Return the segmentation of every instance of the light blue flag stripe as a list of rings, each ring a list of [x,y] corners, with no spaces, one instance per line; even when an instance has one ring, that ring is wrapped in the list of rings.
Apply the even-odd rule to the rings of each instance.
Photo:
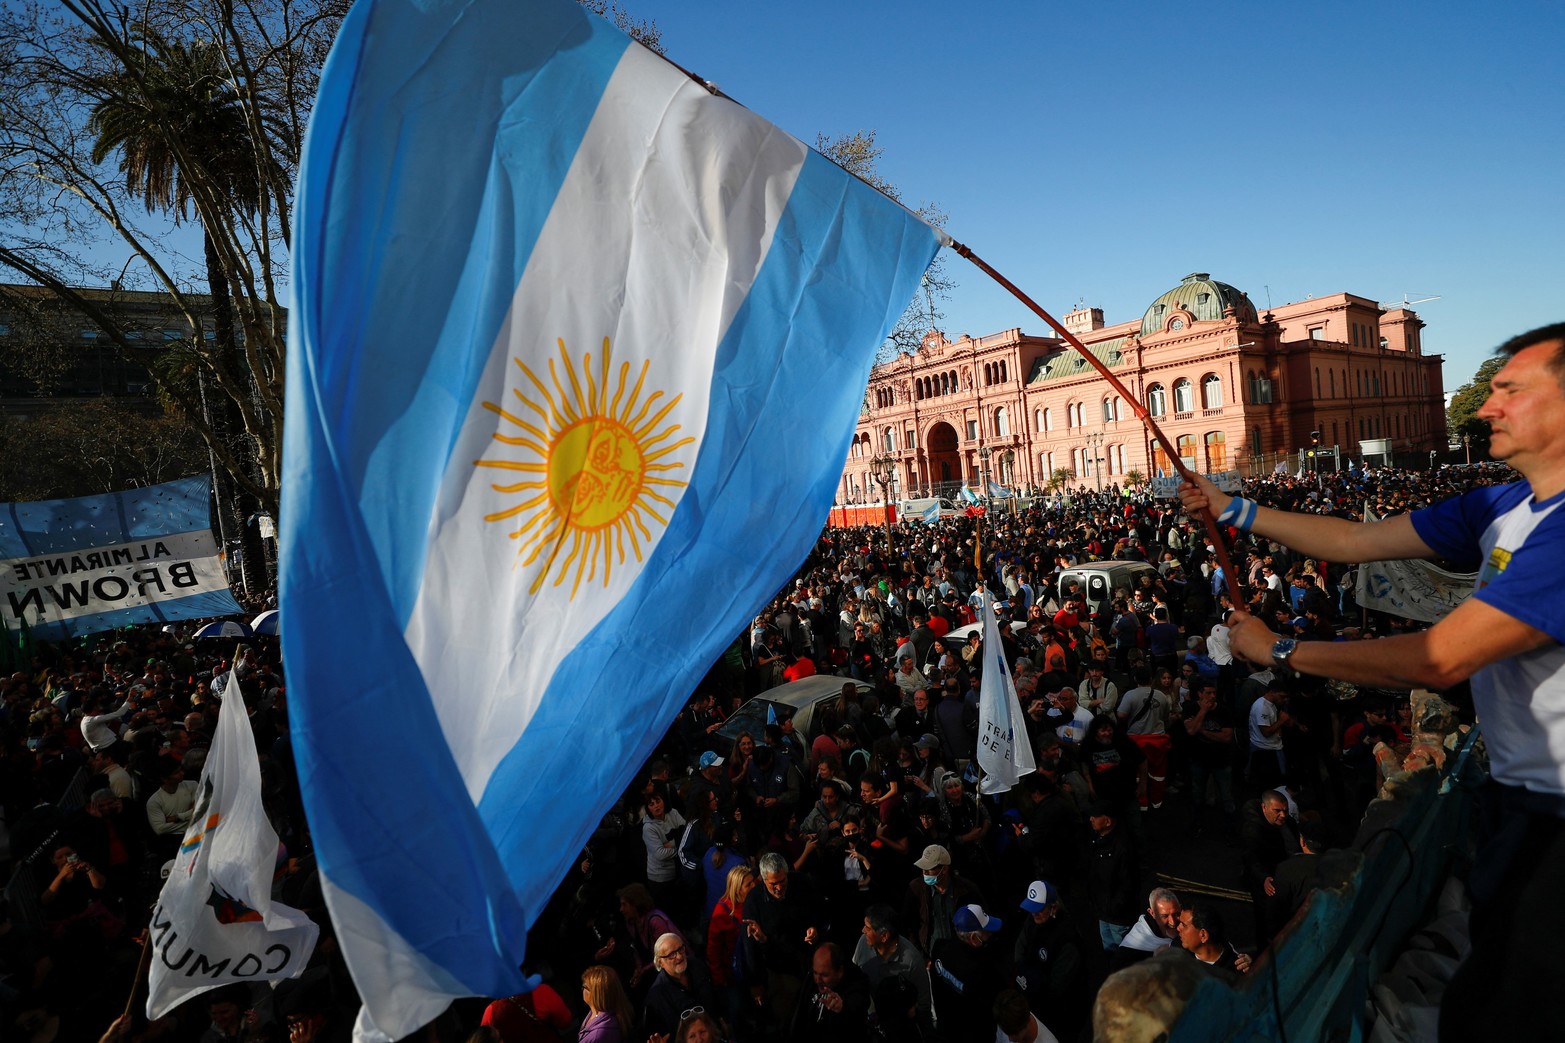
[[[0,559],[60,553],[164,535],[211,529],[210,506],[211,477],[203,475],[150,486],[79,498],[7,503],[0,508]]]

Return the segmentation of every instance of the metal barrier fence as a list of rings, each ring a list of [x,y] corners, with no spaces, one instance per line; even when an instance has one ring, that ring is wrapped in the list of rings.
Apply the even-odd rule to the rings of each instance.
[[[1412,797],[1400,818],[1371,836],[1362,850],[1363,863],[1343,891],[1317,890],[1237,989],[1212,979],[1203,982],[1184,1009],[1167,1042],[1363,1040],[1365,1002],[1378,975],[1389,965],[1449,874],[1453,852],[1467,832],[1474,788],[1487,774],[1472,752],[1479,733],[1476,727],[1469,732],[1438,781]]]

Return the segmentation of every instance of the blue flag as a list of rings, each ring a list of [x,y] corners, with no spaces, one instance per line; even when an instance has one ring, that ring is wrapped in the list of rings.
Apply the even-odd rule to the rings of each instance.
[[[325,69],[299,181],[290,339],[280,602],[297,761],[330,910],[365,1006],[357,1029],[364,1038],[399,1038],[437,1015],[453,996],[504,996],[521,988],[525,930],[710,663],[799,564],[828,513],[874,355],[939,246],[939,233],[796,140],[699,83],[568,0],[360,0],[349,12]]]
[[[211,478],[198,476],[169,483],[80,498],[0,504],[0,620],[7,629],[29,632],[34,639],[56,640],[134,624],[237,614],[243,611],[230,592],[210,520]]]

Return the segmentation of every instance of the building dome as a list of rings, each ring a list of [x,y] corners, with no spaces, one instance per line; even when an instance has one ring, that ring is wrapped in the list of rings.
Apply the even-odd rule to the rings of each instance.
[[[1181,307],[1199,321],[1218,321],[1223,319],[1225,310],[1230,306],[1236,308],[1236,317],[1241,322],[1258,323],[1257,311],[1245,294],[1233,286],[1210,279],[1209,274],[1198,272],[1185,276],[1179,285],[1158,297],[1148,308],[1144,315],[1140,335],[1145,336],[1162,331],[1170,313]]]

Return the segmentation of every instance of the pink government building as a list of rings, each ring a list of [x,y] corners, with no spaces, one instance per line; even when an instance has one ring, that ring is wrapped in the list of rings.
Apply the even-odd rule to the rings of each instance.
[[[1196,272],[1153,301],[1140,318],[1106,327],[1101,308],[1078,307],[1062,321],[1146,405],[1185,462],[1204,473],[1235,469],[1247,474],[1297,465],[1299,452],[1321,447],[1320,466],[1334,467],[1365,455],[1438,451],[1446,446],[1442,357],[1421,352],[1422,321],[1412,310],[1345,293],[1286,304],[1259,314],[1245,292]],[[1165,454],[1108,384],[1066,341],[1010,330],[952,341],[936,329],[926,334],[918,350],[875,366],[838,491],[839,504],[880,501],[873,465],[880,457],[891,460],[892,499],[952,493],[965,482],[978,491],[984,478],[1021,490],[1040,491],[1062,470],[1071,473],[1071,485],[1109,485],[1132,471],[1148,476],[1172,472]]]

